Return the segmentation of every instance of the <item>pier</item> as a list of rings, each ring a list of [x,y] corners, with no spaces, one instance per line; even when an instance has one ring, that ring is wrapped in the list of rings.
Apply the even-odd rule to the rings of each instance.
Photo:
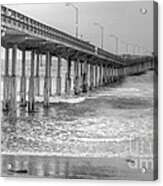
[[[82,40],[74,37],[56,29],[48,26],[26,16],[18,12],[5,7],[6,6],[1,6],[1,32],[2,36],[1,40],[2,46],[5,51],[5,59],[3,83],[3,101],[2,108],[4,112],[8,112],[9,116],[13,121],[17,116],[16,107],[27,107],[28,112],[34,112],[36,102],[35,97],[40,95],[40,91],[43,92],[43,103],[44,107],[48,107],[50,103],[50,96],[61,96],[62,92],[61,90],[62,86],[61,85],[63,81],[62,70],[62,62],[64,59],[67,63],[67,71],[65,77],[65,85],[64,90],[66,95],[72,94],[77,95],[88,92],[101,86],[107,86],[119,81],[128,76],[134,75],[138,75],[154,68],[153,56],[141,55],[134,55],[122,56],[111,53]],[[40,84],[40,67],[42,58],[45,58],[45,68],[44,85],[42,90]],[[17,66],[21,66],[20,98],[19,102],[16,100],[18,95],[17,90],[18,85],[16,72]],[[54,71],[52,71],[53,59],[57,60],[56,79],[56,92],[53,92],[53,87],[52,78]],[[29,80],[26,74],[27,68],[27,52],[30,53],[30,73]],[[18,55],[17,56],[18,51],[21,51],[21,64],[19,64]],[[71,75],[74,69],[74,80]],[[9,59],[10,54],[12,59],[10,61]],[[27,78],[29,82],[27,87]]]

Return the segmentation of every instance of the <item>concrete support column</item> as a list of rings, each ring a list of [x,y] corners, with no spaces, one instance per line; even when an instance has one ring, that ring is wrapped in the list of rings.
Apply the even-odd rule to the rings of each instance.
[[[34,74],[35,58],[35,50],[32,50],[31,55],[31,60],[30,73],[29,84],[28,103],[28,111],[30,112],[34,111],[35,105],[35,96],[34,98],[35,92]]]
[[[40,65],[40,56],[39,52],[37,52],[36,63],[36,71],[35,84],[36,88],[35,93],[38,97],[40,93],[40,80],[39,75],[40,67],[39,69]]]
[[[116,67],[116,79],[118,82],[119,78],[119,67]]]
[[[106,79],[105,82],[107,86],[108,83],[108,66],[106,64],[105,68],[106,72]]]
[[[125,65],[124,70],[124,76],[128,76],[127,71],[127,67]]]
[[[121,67],[117,67],[117,80],[119,80],[121,76]]]
[[[114,69],[112,65],[111,70],[111,81],[113,84],[114,80]]]
[[[58,62],[57,75],[57,87],[56,92],[57,90],[57,95],[61,95],[61,56],[58,56]]]
[[[83,62],[79,62],[80,66],[80,75],[79,73],[80,79],[79,77],[80,81],[80,91],[82,91],[83,83]]]
[[[52,56],[51,54],[49,58],[50,62],[49,71],[49,76],[50,80],[48,81],[50,81],[49,90],[50,96],[52,96],[52,78],[51,74],[52,62]]]
[[[136,73],[139,73],[139,66],[140,65],[136,64]]]
[[[71,60],[69,57],[67,60],[67,67],[66,80],[65,91],[69,96],[71,92]]]
[[[142,72],[141,65],[140,63],[139,65],[139,73],[141,73]]]
[[[146,71],[146,63],[144,61],[144,71]]]
[[[133,76],[134,72],[134,64],[132,67],[132,73],[131,73]]]
[[[110,82],[110,68],[108,64],[107,69],[107,84],[111,83]]]
[[[108,81],[108,72],[107,65],[105,65],[105,85],[107,85]]]
[[[102,86],[103,85],[102,76],[102,64],[100,64],[99,67],[99,85]]]
[[[88,88],[88,65],[86,59],[84,62],[84,67],[83,80],[83,85],[82,90],[83,92],[87,92]]]
[[[118,77],[119,75],[119,79],[121,79],[123,75],[123,68],[121,66],[119,69],[119,73]]]
[[[105,85],[105,65],[103,65],[103,78],[102,76],[103,85]]]
[[[113,82],[115,82],[116,78],[116,70],[117,69],[113,68]]]
[[[142,71],[143,73],[145,69],[144,68],[144,62],[142,62]]]
[[[129,66],[129,70],[127,71],[129,71],[129,75],[133,74],[132,73],[132,66],[133,65]]]
[[[118,80],[117,79],[117,70],[115,66],[114,71],[114,81]]]
[[[121,75],[123,79],[125,75],[125,67],[123,65],[122,70],[122,74]]]
[[[11,78],[11,82],[10,87],[11,85],[10,100],[10,107],[9,105],[10,109],[9,116],[12,122],[14,122],[17,116],[17,94],[16,92],[17,88],[16,84],[17,86],[16,79],[16,70],[17,54],[17,45],[14,45],[12,48],[12,67]]]
[[[20,105],[22,106],[26,106],[26,52],[24,49],[22,52],[22,73],[21,78],[20,93]]]
[[[90,64],[90,90],[92,90],[94,86],[94,82],[93,84],[94,80],[94,76],[93,69],[93,64]]]
[[[95,88],[99,87],[98,86],[98,66],[99,65],[95,64]]]
[[[137,71],[137,65],[135,63],[134,68],[135,69],[134,72],[136,75]]]
[[[46,52],[46,57],[45,72],[44,87],[44,106],[48,107],[49,105],[50,88],[50,66],[51,66],[50,62],[52,61],[50,61],[51,55],[50,57],[50,52]]]
[[[80,90],[79,79],[79,61],[81,60],[78,59],[74,61],[74,93],[75,95],[79,94]]]
[[[122,67],[119,67],[118,70],[118,80],[121,79],[122,75]]]
[[[154,69],[155,65],[154,64],[154,56],[153,59],[151,61],[151,69]]]
[[[10,92],[10,84],[9,69],[9,48],[5,48],[5,61],[4,65],[5,71],[3,82],[3,111],[8,111],[9,109],[10,102],[9,98],[10,94],[9,96]]]

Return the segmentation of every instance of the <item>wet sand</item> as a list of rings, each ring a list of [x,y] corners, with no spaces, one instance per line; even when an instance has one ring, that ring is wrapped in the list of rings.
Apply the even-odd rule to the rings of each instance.
[[[136,162],[129,162],[129,159],[121,158],[118,157],[114,158],[88,158],[86,157],[82,158],[67,157],[45,156],[23,156],[15,155],[17,156],[9,155],[3,155],[2,158],[3,163],[2,170],[2,176],[30,177],[46,177],[50,178],[83,179],[101,179],[134,180],[154,180],[153,173],[153,169],[147,169],[144,173],[142,168],[134,169],[130,169],[130,163],[134,165]]]

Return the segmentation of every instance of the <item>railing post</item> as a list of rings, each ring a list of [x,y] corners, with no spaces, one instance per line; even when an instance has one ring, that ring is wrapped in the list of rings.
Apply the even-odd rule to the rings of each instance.
[[[4,111],[8,111],[9,109],[9,103],[10,105],[9,101],[10,87],[9,69],[9,48],[5,48],[5,61],[4,65],[5,71],[3,82],[3,109]]]
[[[51,55],[50,57],[50,52],[46,52],[46,60],[45,69],[45,73],[44,88],[44,106],[47,107],[49,106],[49,102],[50,88],[50,66],[51,66],[50,62],[52,61],[50,61]]]
[[[58,62],[57,75],[57,95],[61,95],[61,56],[58,56]]]
[[[67,68],[66,79],[65,92],[69,95],[70,95],[71,89],[71,58],[68,58],[67,61]]]
[[[35,96],[34,92],[35,92],[34,88],[35,90],[34,75],[34,69],[35,63],[34,65],[35,61],[35,51],[34,48],[31,52],[31,62],[30,71],[29,86],[28,101],[28,111],[30,112],[34,111],[35,105],[35,99],[34,94]]]
[[[21,78],[20,93],[20,105],[22,106],[26,106],[26,52],[24,49],[22,52],[22,74]]]

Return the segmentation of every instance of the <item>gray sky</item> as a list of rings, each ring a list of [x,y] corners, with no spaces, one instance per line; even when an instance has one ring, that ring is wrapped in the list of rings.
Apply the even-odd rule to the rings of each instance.
[[[100,30],[98,27],[94,26],[94,22],[100,22],[104,27],[104,49],[114,53],[115,49],[115,40],[108,35],[113,34],[117,36],[121,39],[119,40],[124,40],[130,43],[134,43],[145,47],[150,50],[152,50],[153,46],[153,1],[138,1],[134,2],[130,1],[131,2],[104,2],[84,3],[86,2],[78,3],[72,3],[79,8],[79,36],[83,35],[83,39],[89,41],[95,45],[100,46]],[[40,21],[52,26],[69,34],[75,35],[75,10],[71,7],[66,7],[64,3],[56,3],[54,4],[27,4],[7,5],[7,6],[33,18]],[[147,14],[140,14],[140,8],[147,8]],[[119,46],[121,53],[123,50],[124,44],[123,46],[120,42]]]

